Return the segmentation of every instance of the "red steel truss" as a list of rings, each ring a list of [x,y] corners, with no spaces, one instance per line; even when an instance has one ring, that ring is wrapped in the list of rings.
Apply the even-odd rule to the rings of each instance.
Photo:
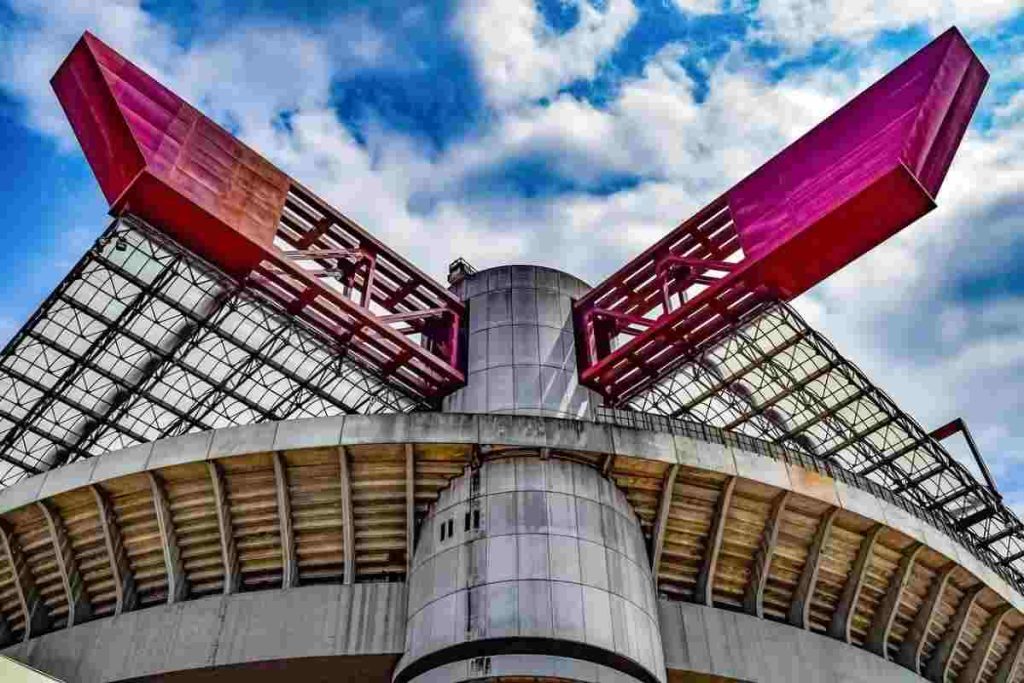
[[[929,212],[989,76],[958,30],[950,29],[577,301],[574,310],[580,380],[603,395],[608,405],[621,404],[672,372],[700,344],[773,300],[790,300]]]
[[[270,163],[88,32],[76,45],[52,79],[53,86],[114,215],[137,215],[243,283],[280,303],[286,311],[339,341],[357,361],[417,396],[437,399],[464,384],[464,377],[459,367],[458,331],[465,311],[460,301],[440,285],[323,200]]]

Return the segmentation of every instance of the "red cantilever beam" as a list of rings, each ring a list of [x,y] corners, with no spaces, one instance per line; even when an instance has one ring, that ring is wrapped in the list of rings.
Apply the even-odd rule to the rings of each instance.
[[[279,302],[283,308],[345,345],[354,356],[414,394],[427,398],[441,397],[465,383],[459,367],[458,332],[465,307],[450,292],[95,37],[86,32],[59,68],[51,83],[114,215],[136,215],[230,274]],[[338,289],[323,281],[337,272]],[[319,268],[302,267],[304,261]]]
[[[792,299],[935,208],[935,198],[988,79],[987,72],[956,28],[950,29],[576,302],[574,311],[581,382],[600,392],[611,405],[622,403],[676,369],[697,346],[768,299]],[[646,317],[652,324],[639,335],[625,334],[624,320]],[[708,278],[708,270],[724,274]]]

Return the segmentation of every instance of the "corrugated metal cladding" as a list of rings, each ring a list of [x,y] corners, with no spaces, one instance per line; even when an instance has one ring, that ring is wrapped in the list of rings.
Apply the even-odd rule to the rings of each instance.
[[[533,655],[514,675],[552,676],[560,671],[570,680],[664,681],[664,664],[656,602],[645,542],[637,517],[622,491],[592,467],[566,460],[521,457],[490,461],[452,481],[421,524],[410,580],[406,653],[396,672],[396,681],[467,681],[496,671],[478,671],[474,659],[496,655]],[[486,666],[511,665],[501,661]]]

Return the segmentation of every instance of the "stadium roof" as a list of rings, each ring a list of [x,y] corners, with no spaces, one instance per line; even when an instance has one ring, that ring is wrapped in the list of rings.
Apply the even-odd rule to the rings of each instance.
[[[406,412],[425,405],[423,401],[351,359],[338,343],[283,310],[277,302],[249,288],[129,215],[115,220],[0,354],[0,486],[78,459],[164,437],[237,424],[348,413]]]
[[[75,460],[168,436],[227,426],[303,417],[426,410],[464,381],[458,340],[465,309],[451,293],[88,34],[57,73],[55,85],[116,219],[0,354],[0,486]],[[625,406],[643,419],[681,420],[805,456],[825,469],[879,485],[922,514],[934,515],[978,555],[1024,588],[1024,528],[989,482],[982,483],[942,445],[950,429],[928,433],[784,303],[930,208],[987,76],[959,34],[951,30],[577,302],[574,311],[581,371],[612,405]],[[764,190],[765,177],[789,184],[777,197]],[[809,176],[801,158],[824,147]],[[867,157],[881,174],[862,174]],[[864,111],[883,113],[862,126]],[[829,179],[841,174],[842,197]],[[904,211],[873,209],[902,202]],[[773,229],[786,240],[772,243]]]

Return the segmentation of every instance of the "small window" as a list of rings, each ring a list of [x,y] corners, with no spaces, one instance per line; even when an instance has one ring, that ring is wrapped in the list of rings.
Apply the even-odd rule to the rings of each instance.
[[[449,537],[452,537],[454,532],[453,531],[454,528],[453,523],[453,519],[449,519],[447,523],[447,533]]]
[[[468,532],[470,530],[471,520],[471,516],[469,512],[466,512],[464,516],[464,531]]]
[[[473,529],[480,530],[480,511],[481,510],[477,509],[473,511]]]
[[[446,536],[446,526],[443,522],[440,526],[440,541],[442,542],[445,540]]]

